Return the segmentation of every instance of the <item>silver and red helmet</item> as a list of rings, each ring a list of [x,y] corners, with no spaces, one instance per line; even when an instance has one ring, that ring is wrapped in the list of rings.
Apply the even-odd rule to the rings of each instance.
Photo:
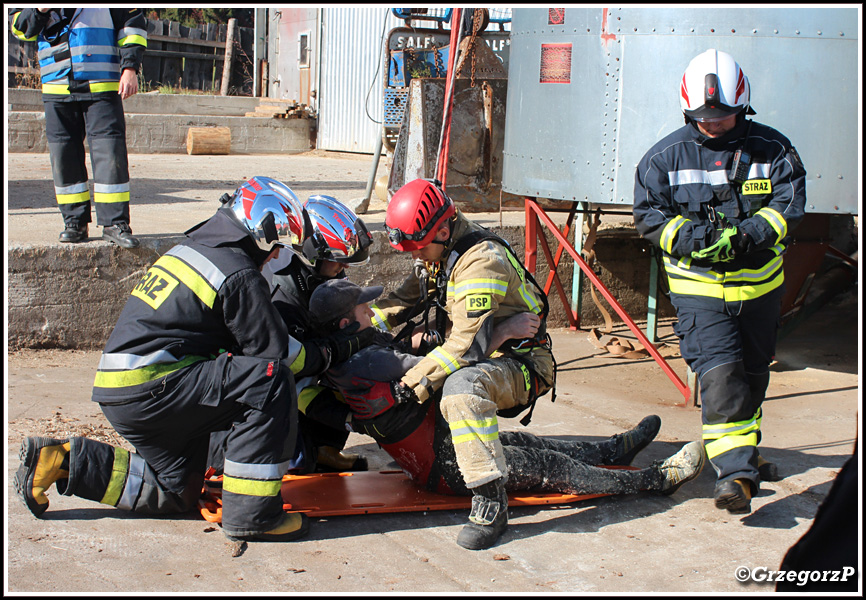
[[[680,90],[680,105],[685,116],[695,121],[706,122],[721,120],[746,110],[748,114],[755,114],[750,109],[750,89],[749,80],[732,56],[722,51],[710,49],[692,59],[683,74]]]
[[[312,263],[321,260],[336,262],[348,265],[361,265],[369,262],[369,248],[372,243],[372,237],[365,224],[353,211],[332,197],[321,195],[314,195],[309,197],[304,206],[312,224],[313,232],[303,245],[303,254]]]
[[[226,206],[238,222],[244,227],[259,249],[270,252],[277,245],[299,248],[307,238],[310,230],[308,219],[305,215],[303,206],[293,191],[283,183],[267,177],[256,176],[243,183],[226,202]]]

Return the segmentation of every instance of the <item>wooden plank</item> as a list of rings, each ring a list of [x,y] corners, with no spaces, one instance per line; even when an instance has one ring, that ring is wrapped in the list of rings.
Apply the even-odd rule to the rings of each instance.
[[[161,50],[152,50],[148,49],[147,54],[151,54],[155,57],[166,58],[179,58],[203,61],[207,61],[209,66],[214,61],[224,61],[224,55],[201,54],[190,52],[180,52]]]
[[[184,39],[183,43],[195,46],[207,47],[210,48],[225,49],[225,42],[207,39]],[[176,37],[166,35],[148,34],[148,41],[174,42],[178,41]]]
[[[202,73],[201,49],[188,43],[201,40],[202,31],[197,28],[188,28],[187,35],[183,40],[185,53],[192,55],[189,57],[185,57],[182,78],[182,84],[185,89],[201,90],[201,71]]]
[[[182,59],[178,58],[163,58],[163,66],[160,80],[161,84],[173,87],[177,86],[181,83],[182,69]],[[172,21],[167,21],[168,26],[169,36],[176,39],[180,37],[180,23]],[[174,51],[176,52],[181,50],[177,43],[171,43],[165,42],[165,50]]]
[[[163,33],[164,24],[162,20],[148,20],[147,26],[148,36],[148,47],[143,56],[141,76],[146,86],[151,89],[159,86],[162,73],[162,58],[157,54],[163,49],[163,43],[157,40],[152,41],[153,36]]]

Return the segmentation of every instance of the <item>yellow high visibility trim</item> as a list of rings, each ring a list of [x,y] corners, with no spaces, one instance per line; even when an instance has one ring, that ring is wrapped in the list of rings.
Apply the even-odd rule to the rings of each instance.
[[[38,36],[34,36],[29,38],[25,37],[25,35],[22,30],[17,29],[16,24],[21,13],[20,11],[14,14],[11,27],[13,35],[20,39],[24,41],[36,41]]]
[[[94,192],[94,198],[95,202],[102,203],[116,203],[129,202],[130,198],[130,192],[110,193],[104,193]]]
[[[704,424],[702,427],[702,436],[704,440],[719,439],[725,436],[734,435],[743,435],[760,429],[760,411],[750,419],[743,421],[718,424]]]
[[[705,445],[707,456],[710,460],[724,453],[737,448],[749,446],[756,447],[758,442],[757,433],[753,432],[745,435],[735,435],[725,436],[717,440],[710,442]]]
[[[306,415],[306,410],[312,401],[321,393],[324,388],[323,386],[310,386],[303,389],[299,395],[298,400],[298,410]]]
[[[94,383],[94,387],[114,389],[139,385],[158,379],[187,366],[206,359],[205,357],[195,356],[189,356],[175,363],[150,365],[139,369],[124,371],[97,371]]]
[[[90,91],[93,93],[105,92],[114,91],[119,91],[119,82],[95,82],[90,84]]]
[[[689,220],[681,216],[676,216],[663,228],[660,240],[660,247],[669,254],[672,252],[673,242],[679,229]]]
[[[90,201],[90,192],[88,191],[72,194],[60,194],[56,195],[57,203],[62,205],[65,204],[72,204],[86,202]]]
[[[147,40],[145,37],[137,35],[130,35],[123,38],[118,41],[118,46],[121,47],[133,44],[137,44],[142,46],[147,47]]]
[[[460,443],[464,443],[476,440],[487,441],[491,441],[499,437],[498,428],[498,420],[495,416],[490,418],[481,420],[461,420],[449,424],[452,437],[452,441],[455,445]]]
[[[206,279],[201,276],[184,262],[172,256],[164,255],[153,265],[163,269],[173,275],[191,290],[208,308],[212,308],[216,298],[217,292]]]
[[[459,285],[453,286],[449,283],[448,294],[457,300],[470,294],[478,294],[487,293],[496,294],[504,297],[507,292],[507,281],[489,278],[481,278],[462,281]]]
[[[116,506],[121,496],[129,471],[129,452],[123,448],[114,447],[114,461],[111,476],[105,494],[99,502],[113,506]]]
[[[290,364],[290,369],[293,374],[297,374],[302,371],[305,365],[306,354],[305,347],[301,346],[301,349],[294,361]]]
[[[384,312],[375,305],[371,304],[370,307],[374,314],[374,315],[371,319],[372,324],[378,329],[385,331],[390,331],[391,328],[388,322],[387,317]]]
[[[282,479],[274,480],[252,480],[235,478],[224,474],[222,483],[223,490],[238,494],[250,496],[270,497],[280,494]]]
[[[440,345],[426,356],[437,362],[446,373],[450,374],[460,369],[460,365],[456,359],[448,353],[443,350]]]
[[[760,216],[766,220],[778,235],[778,240],[780,240],[787,235],[787,223],[783,216],[777,211],[769,207],[764,207],[757,211],[756,216]]]
[[[755,286],[746,285],[730,287],[719,284],[713,284],[669,278],[669,288],[671,292],[683,295],[701,296],[722,299],[726,302],[746,301],[760,297],[779,287],[784,281],[784,271],[780,271],[771,281]]]

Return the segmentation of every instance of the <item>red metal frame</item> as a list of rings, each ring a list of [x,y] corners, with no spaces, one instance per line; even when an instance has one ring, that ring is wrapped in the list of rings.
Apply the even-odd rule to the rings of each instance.
[[[539,241],[548,263],[551,267],[545,292],[549,287],[551,280],[555,282],[573,329],[578,326],[579,316],[574,315],[563,289],[556,269],[563,250],[569,253],[584,274],[614,309],[678,389],[684,398],[684,403],[677,406],[687,406],[692,398],[692,392],[689,386],[683,382],[608,290],[582,257],[568,241],[564,235],[533,198],[525,198],[525,228],[526,234],[525,264],[530,273],[535,273],[537,264],[537,240]],[[555,262],[553,259],[546,239],[538,227],[540,221],[548,228],[560,244]],[[566,228],[570,228],[574,210],[573,206]]]

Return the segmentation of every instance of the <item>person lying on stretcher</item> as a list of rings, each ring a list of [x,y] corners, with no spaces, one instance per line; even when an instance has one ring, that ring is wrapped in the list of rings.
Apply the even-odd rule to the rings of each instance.
[[[352,411],[350,426],[354,431],[369,435],[388,453],[416,484],[430,491],[446,494],[470,495],[457,466],[451,432],[440,412],[436,395],[423,402],[395,402],[392,385],[423,357],[411,354],[411,347],[395,343],[391,334],[377,331],[374,342],[341,364],[331,366],[323,377],[323,384],[332,386],[342,394]],[[608,469],[596,465],[630,465],[635,456],[653,440],[662,425],[659,417],[651,414],[632,429],[599,442],[575,442],[541,437],[519,431],[498,431],[508,468],[506,491],[531,491],[580,495],[591,494],[616,495],[650,491],[668,495],[699,475],[704,463],[704,451],[700,442],[687,443],[675,454],[644,469]],[[383,292],[382,286],[361,287],[345,279],[322,283],[311,296],[310,308],[321,334],[328,334],[357,323],[361,330],[372,327],[369,303]],[[496,326],[491,353],[507,339],[532,337],[538,326],[538,316],[523,312]]]

